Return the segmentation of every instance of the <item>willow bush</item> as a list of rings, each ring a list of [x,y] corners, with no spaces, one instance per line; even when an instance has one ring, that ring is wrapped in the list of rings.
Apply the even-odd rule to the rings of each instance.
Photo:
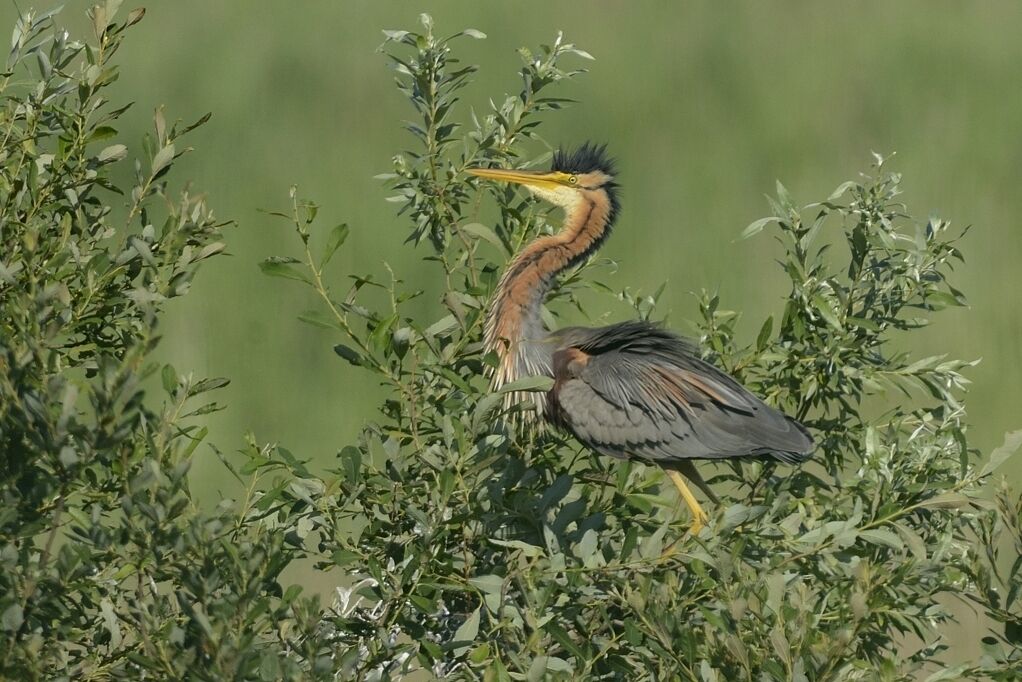
[[[14,29],[11,49],[0,83],[0,621],[0,678],[7,680],[249,679],[260,673],[301,670],[278,662],[285,654],[259,646],[287,612],[319,614],[276,583],[280,571],[297,554],[283,534],[248,519],[246,506],[228,502],[202,513],[188,488],[188,468],[206,434],[199,417],[220,407],[205,394],[226,384],[226,379],[203,379],[154,363],[159,315],[167,301],[186,294],[198,267],[224,249],[218,222],[199,193],[170,186],[176,158],[188,151],[181,139],[195,126],[170,122],[156,109],[152,130],[132,154],[115,127],[129,109],[109,102],[105,94],[119,74],[113,60],[127,29],[143,18],[144,10],[133,10],[118,21],[119,0],[110,0],[89,10],[94,34],[88,42],[75,40],[54,25],[54,14],[23,14]]]
[[[461,679],[904,680],[1015,679],[1022,660],[1022,507],[1003,486],[990,502],[986,483],[1022,440],[1018,432],[987,458],[968,446],[963,395],[968,362],[896,352],[936,311],[965,302],[948,279],[962,254],[946,221],[916,222],[897,201],[900,179],[883,160],[821,202],[800,208],[779,184],[770,215],[745,231],[777,236],[792,291],[786,306],[756,325],[756,339],[744,342],[735,331],[738,316],[709,293],[699,300],[697,329],[707,357],[810,426],[820,446],[815,461],[797,469],[758,461],[703,466],[723,500],[698,538],[658,468],[596,457],[555,431],[526,429],[486,379],[496,360],[482,353],[481,334],[488,299],[508,256],[537,234],[556,229],[559,217],[510,187],[477,185],[462,172],[470,165],[542,165],[540,124],[569,103],[557,91],[589,55],[558,37],[551,45],[521,52],[521,92],[467,112],[457,99],[478,73],[454,58],[459,40],[486,37],[473,29],[440,39],[425,15],[420,31],[387,31],[384,46],[418,120],[408,124],[413,147],[397,155],[387,176],[408,237],[438,274],[423,283],[384,269],[358,275],[341,291],[331,257],[344,246],[349,227],[320,228],[317,206],[292,189],[289,209],[278,213],[296,233],[295,251],[263,261],[263,272],[305,285],[317,306],[299,317],[336,335],[337,356],[386,385],[388,398],[325,474],[282,446],[247,440],[239,454],[220,457],[240,485],[239,499],[201,506],[189,490],[188,465],[208,447],[200,416],[221,407],[204,396],[227,379],[199,379],[153,361],[164,302],[185,293],[198,267],[224,249],[218,222],[194,193],[172,191],[168,180],[188,126],[168,125],[159,109],[130,181],[109,172],[130,154],[114,126],[127,109],[107,103],[102,92],[118,73],[110,60],[139,10],[117,23],[118,1],[92,8],[94,35],[89,43],[72,42],[47,16],[22,17],[0,92],[0,494],[0,676],[15,679],[398,679],[413,674]],[[549,322],[610,306],[656,320],[658,295],[633,296],[596,260],[568,274],[548,301]],[[946,631],[965,602],[989,618],[981,658],[949,668]],[[285,568],[311,566],[336,590],[325,599],[282,578]],[[548,380],[520,381],[505,391],[545,391]]]

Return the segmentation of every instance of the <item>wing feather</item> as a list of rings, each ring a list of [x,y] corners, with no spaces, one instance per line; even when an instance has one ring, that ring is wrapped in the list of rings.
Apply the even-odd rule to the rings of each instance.
[[[770,455],[791,463],[811,456],[813,440],[799,423],[764,403],[727,374],[699,358],[694,345],[656,326],[645,322],[628,322],[595,329],[569,328],[558,333],[559,349],[554,355],[555,384],[548,399],[550,419],[573,432],[582,441],[599,452],[618,457],[634,456],[659,461],[699,458],[717,458]]]

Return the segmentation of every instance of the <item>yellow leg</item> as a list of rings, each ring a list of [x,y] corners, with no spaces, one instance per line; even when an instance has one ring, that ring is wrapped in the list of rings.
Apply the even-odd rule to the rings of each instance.
[[[700,531],[708,520],[708,517],[687,485],[683,476],[677,471],[669,469],[665,471],[678,490],[682,498],[692,513],[693,519],[691,530],[692,535],[698,535]]]

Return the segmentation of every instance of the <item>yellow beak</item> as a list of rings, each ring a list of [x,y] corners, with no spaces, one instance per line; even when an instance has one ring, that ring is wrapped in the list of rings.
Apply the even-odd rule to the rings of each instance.
[[[564,185],[569,175],[558,171],[537,171],[482,168],[469,168],[467,172],[478,177],[512,183],[542,187],[548,187]]]

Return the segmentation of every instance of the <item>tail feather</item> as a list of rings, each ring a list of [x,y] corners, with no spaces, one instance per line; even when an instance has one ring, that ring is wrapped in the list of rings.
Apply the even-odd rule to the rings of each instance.
[[[778,460],[787,464],[797,464],[805,461],[811,458],[814,453],[815,447],[814,439],[807,429],[801,423],[790,417],[785,416],[787,422],[796,429],[803,438],[804,442],[798,449],[781,451],[777,451],[770,453]]]

